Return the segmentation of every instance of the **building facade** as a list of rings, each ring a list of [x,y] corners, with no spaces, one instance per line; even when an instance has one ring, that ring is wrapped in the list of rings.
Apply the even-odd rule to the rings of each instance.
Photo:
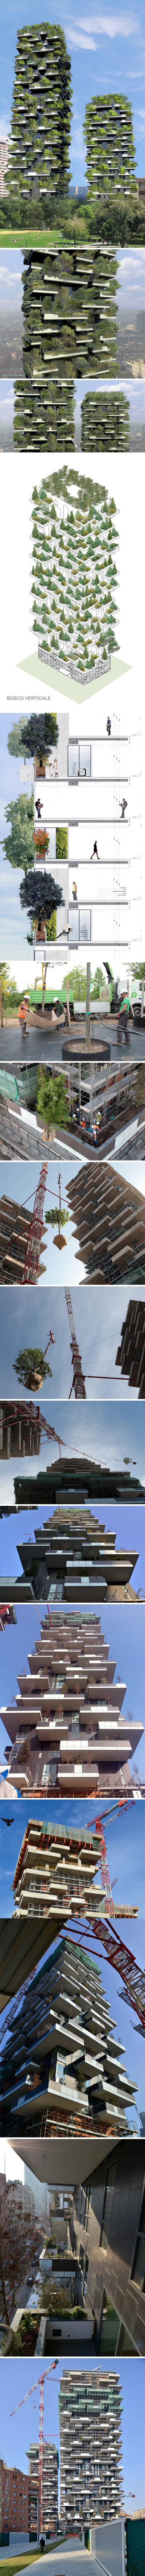
[[[93,2522],[106,2522],[121,2513],[123,2501],[123,2476],[121,2410],[122,2402],[119,2375],[111,2370],[109,2375],[98,2369],[93,2372],[64,2371],[60,2384],[59,2411],[60,2439],[60,2511],[63,2518],[66,2532],[80,2535],[81,2529]]]
[[[123,2064],[124,2052],[117,2038],[102,1984],[102,1977],[87,1948],[65,1933],[27,1990],[15,2021],[9,2013],[9,2038],[2,2051],[1,2084],[2,2118],[6,2135],[30,2135],[57,2137],[111,2135],[127,2134],[131,2119],[134,2134],[134,2087]]]
[[[27,1208],[24,1204],[14,1200],[4,1192],[0,1202],[0,1276],[1,1284],[22,1284],[25,1279],[28,1255],[28,1279],[29,1277],[29,1269],[30,1247],[32,1248],[32,1277],[34,1286],[37,1279],[45,1273],[46,1263],[40,1259],[41,1242],[46,1242],[45,1227],[42,1217],[38,1218],[38,1227],[35,1232],[35,1202],[34,1206],[34,1233],[30,1216],[30,1202]]]
[[[42,211],[45,211],[47,196],[59,193],[63,196],[68,189],[71,106],[71,71],[70,58],[67,52],[63,28],[42,21],[41,24],[19,29],[17,40],[8,163],[8,186],[11,191],[25,199],[26,215],[29,202],[42,198]]]
[[[25,1466],[22,1472],[14,1476],[14,1490],[16,1507],[30,1506],[30,1502],[37,1504],[47,1502],[74,1504],[76,1498],[80,1505],[96,1498],[130,1503],[144,1500],[144,1486],[139,1478],[125,1465],[112,1470],[110,1466],[105,1466],[87,1456],[87,1451],[79,1454],[74,1450],[67,1458],[61,1455],[45,1469],[42,1464],[38,1473],[25,1478]],[[32,1425],[28,1446],[36,1451],[40,1447],[42,1418],[44,1430],[44,1419],[39,1413],[38,1437],[33,1442]],[[10,1418],[15,1409],[8,1407],[10,1433],[12,1432],[11,1446],[14,1454],[21,1446],[21,1441],[14,1440],[14,1426]],[[2,1412],[6,1411],[6,1405],[0,1408],[0,1427]],[[102,1586],[98,1598],[102,1597]],[[22,1418],[22,1404],[19,1411]],[[5,1454],[10,1454],[10,1450],[6,1449]],[[23,1458],[25,1453],[23,1444]]]
[[[106,389],[99,392],[98,388],[86,394],[81,405],[81,446],[83,450],[101,451],[106,449],[118,451],[129,449],[130,442],[129,429],[130,418],[129,403],[120,386],[119,392],[113,391],[107,395]]]
[[[0,2462],[1,2496],[1,2546],[9,2542],[10,2531],[15,2533],[26,2534],[33,2528],[37,2536],[37,2494],[32,2488],[31,2475],[15,2466],[9,2467],[1,2457]],[[40,2505],[39,2507],[39,2531],[40,2529]],[[39,2468],[39,2450],[38,2452],[38,2470]]]
[[[143,1399],[145,1395],[145,1309],[144,1302],[140,1300],[137,1301],[130,1299],[125,1320],[122,1324],[121,1335],[121,1341],[116,1356],[116,1365],[120,1365],[122,1376],[127,1373],[129,1385],[138,1387],[138,1396]]]
[[[8,136],[0,138],[0,199],[5,198],[5,174],[7,167],[8,160],[9,142],[9,137]]]
[[[136,191],[135,158],[131,105],[125,96],[111,94],[93,97],[86,107],[84,129],[86,153],[87,187],[93,197],[105,196],[114,198],[116,194],[123,200],[129,197],[134,199]]]
[[[133,2139],[116,2144],[115,2151],[111,2148],[108,2162],[107,2157],[83,2186],[78,2184],[72,2194],[72,2202],[69,2214],[69,2233],[72,2249],[77,2257],[83,2300],[88,2318],[93,2315],[95,2322],[97,2347],[102,2355],[104,2350],[126,2354],[130,2351],[143,2355],[145,2347],[144,2301],[145,2262],[144,2230],[145,2212],[145,2156],[143,2142]]]
[[[63,467],[58,473],[44,480],[38,490],[34,487],[32,499],[32,594],[33,628],[38,637],[38,647],[41,657],[67,668],[73,676],[84,681],[95,675],[98,667],[110,667],[110,654],[116,647],[116,588],[117,584],[116,555],[117,550],[116,511],[114,500],[109,501],[106,489],[77,474],[77,469]]]
[[[67,1194],[74,1223],[74,1233],[79,1244],[79,1250],[76,1255],[85,1265],[87,1278],[95,1284],[107,1281],[119,1282],[121,1278],[136,1282],[145,1280],[145,1238],[144,1205],[143,1197],[139,1190],[131,1185],[127,1172],[127,1181],[100,1156],[98,1171],[92,1160],[67,1185]]]
[[[54,2443],[48,2442],[43,2439],[43,2459],[42,2482],[43,2518],[43,2531],[50,2531],[50,2536],[55,2536],[58,2524],[58,2473],[59,2455]],[[39,2480],[39,2442],[31,2441],[29,2451],[29,2464],[30,2476]],[[31,2498],[30,2529],[31,2530],[33,2503]]]
[[[110,1657],[99,1619],[93,1612],[87,1622],[87,1613],[67,1613],[53,1610],[54,1584],[49,1589],[51,1608],[51,1622],[48,1615],[42,1623],[40,1640],[28,1657],[29,1674],[18,1674],[18,1698],[7,1709],[8,1734],[11,1740],[5,1747],[8,1763],[9,1780],[19,1787],[24,1794],[31,1792],[34,1798],[72,1795],[76,1800],[81,1795],[122,1794],[123,1790],[133,1797],[133,1783],[131,1764],[143,1732],[141,1717],[127,1721],[124,1713],[125,1683],[117,1681],[115,1675],[115,1661]],[[48,1590],[49,1563],[49,1542],[46,1530],[46,1559],[41,1560],[41,1545],[38,1554],[38,1587],[37,1596],[40,1601],[40,1584],[46,1568],[46,1586]],[[21,1558],[29,1562],[29,1541],[21,1546]],[[134,1561],[131,1550],[127,1565],[130,1572]],[[60,1827],[60,1872],[62,1867],[61,1834]],[[85,1884],[87,1879],[87,1856],[85,1852]],[[44,1835],[44,1856],[49,1847]],[[59,1863],[56,1846],[56,1856],[59,1887]],[[89,1850],[89,1871],[92,1866]],[[52,1836],[49,1849],[52,1856]],[[75,1836],[76,1857],[78,1840]]]
[[[41,1429],[40,1406],[24,1400],[11,1401],[7,1398],[4,1402],[0,1402],[0,1455],[4,1458],[11,1456],[30,1454],[38,1456],[40,1452]]]

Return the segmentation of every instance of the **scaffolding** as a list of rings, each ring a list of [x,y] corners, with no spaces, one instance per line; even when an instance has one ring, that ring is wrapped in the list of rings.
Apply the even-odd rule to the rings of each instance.
[[[47,1177],[47,1161],[43,1162],[40,1177],[35,1196],[33,1214],[30,1219],[26,1253],[23,1274],[23,1283],[29,1282],[33,1284],[38,1274],[42,1226],[43,1224],[43,1212],[45,1192]]]

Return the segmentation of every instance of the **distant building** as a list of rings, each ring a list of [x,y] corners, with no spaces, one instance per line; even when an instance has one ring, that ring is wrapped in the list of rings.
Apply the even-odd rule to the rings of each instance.
[[[127,97],[112,93],[108,95],[94,96],[86,106],[84,126],[86,153],[87,185],[92,197],[106,196],[113,200],[117,194],[122,201],[134,200],[136,192],[135,156],[131,108]]]
[[[32,2487],[31,2476],[16,2467],[9,2467],[1,2457],[0,2462],[1,2486],[1,2547],[9,2541],[9,2532],[28,2533],[33,2525],[34,2535],[37,2534],[37,2493]],[[39,2531],[40,2529],[40,2505],[39,2507]]]
[[[51,2536],[54,2536],[57,2530],[58,2520],[58,2473],[59,2455],[54,2443],[48,2442],[43,2439],[43,2461],[42,2484],[43,2516],[43,2531],[49,2529]],[[29,2451],[29,2466],[31,2475],[39,2479],[39,2442],[31,2441]],[[30,2525],[31,2531],[33,2508],[33,2490],[31,2490]]]
[[[8,160],[9,142],[9,137],[8,136],[0,138],[0,199],[6,197],[5,184],[5,174],[7,167]]]

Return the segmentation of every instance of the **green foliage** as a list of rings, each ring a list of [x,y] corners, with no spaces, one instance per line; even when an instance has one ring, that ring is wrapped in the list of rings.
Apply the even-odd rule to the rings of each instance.
[[[10,833],[4,839],[2,845],[4,858],[10,862],[13,869],[22,866],[26,876],[30,863],[34,862],[34,796],[32,790],[31,795],[19,794],[18,798],[5,807],[6,822],[11,826]]]
[[[19,992],[14,977],[10,978],[8,969],[6,963],[2,963],[0,963],[0,976],[2,1000],[2,1005],[5,1005],[6,1012],[19,1007],[20,1002],[23,998],[25,987]]]
[[[68,832],[67,827],[63,826],[57,826],[56,835],[56,857],[58,862],[60,866],[67,862],[68,844]],[[58,902],[58,896],[57,899]]]
[[[24,719],[19,718],[18,723],[13,722],[12,729],[8,735],[8,749],[11,756],[16,756],[22,754],[37,761],[40,757],[48,758],[52,748],[57,746],[59,729],[55,713],[50,714],[42,713],[38,708],[38,713]]]
[[[36,921],[41,934],[41,922],[47,919],[47,926],[49,929],[49,913],[51,918],[53,905],[59,904],[60,908],[64,908],[64,900],[61,885],[57,887],[55,879],[45,869],[43,876],[40,869],[32,870],[27,871],[26,881],[22,881],[20,888],[20,900],[22,909],[27,908],[32,922]]]
[[[57,1075],[51,1075],[48,1070],[42,1067],[42,1074],[38,1073],[37,1104],[37,1111],[39,1116],[44,1115],[45,1123],[48,1128],[56,1124],[65,1128],[70,1125],[70,1115],[67,1090],[65,1090],[65,1078],[62,1072]]]
[[[53,1226],[55,1222],[58,1222],[59,1215],[58,1204],[52,1209],[46,1211],[45,1220],[45,1224]],[[61,1207],[60,1221],[61,1227],[65,1224],[66,1220],[68,1220],[68,1211],[64,1208],[63,1210]]]
[[[32,1368],[32,1374],[35,1368],[40,1369],[40,1374],[46,1379],[48,1375],[52,1379],[52,1371],[48,1361],[45,1360],[43,1352],[41,1348],[28,1346],[18,1352],[17,1358],[13,1364],[14,1369],[20,1383],[26,1386],[28,1374]]]

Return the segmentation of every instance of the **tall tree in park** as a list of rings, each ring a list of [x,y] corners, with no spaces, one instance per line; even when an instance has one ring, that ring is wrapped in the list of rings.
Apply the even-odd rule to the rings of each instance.
[[[36,761],[48,759],[52,749],[57,749],[58,735],[59,729],[55,713],[41,712],[38,708],[38,713],[14,722],[8,736],[8,750],[11,756],[16,757],[32,758]]]
[[[34,865],[34,796],[32,791],[30,795],[20,794],[17,799],[6,806],[5,811],[6,822],[10,826],[10,830],[4,838],[2,843],[4,858],[9,861],[12,867],[18,869],[22,866],[26,875],[29,867]]]

